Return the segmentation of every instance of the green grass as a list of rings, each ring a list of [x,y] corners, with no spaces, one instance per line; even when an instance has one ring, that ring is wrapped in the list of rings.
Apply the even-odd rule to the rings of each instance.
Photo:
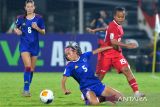
[[[28,98],[22,97],[21,94],[23,87],[23,73],[0,73],[0,107],[42,107],[49,107],[53,106],[58,107],[62,106],[67,107],[77,107],[84,106],[84,104],[80,97],[81,94],[79,90],[78,85],[72,78],[69,78],[67,82],[67,86],[71,91],[73,93],[67,96],[63,94],[61,90],[61,81],[62,73],[34,73],[34,76],[31,88],[32,97]],[[125,107],[129,106],[134,107],[158,107],[159,104],[160,106],[160,72],[155,75],[159,78],[153,78],[150,73],[135,73],[139,86],[140,91],[145,92],[147,101],[129,101],[117,103],[115,106],[120,107]],[[118,90],[124,94],[126,96],[131,96],[133,95],[132,91],[127,82],[125,76],[114,73],[108,73],[103,81],[103,83],[104,83]],[[43,90],[44,89],[51,89],[54,93],[55,98],[54,102],[48,105],[41,103],[39,99],[39,95],[41,90]],[[104,103],[99,106],[113,106],[107,103],[108,104]]]

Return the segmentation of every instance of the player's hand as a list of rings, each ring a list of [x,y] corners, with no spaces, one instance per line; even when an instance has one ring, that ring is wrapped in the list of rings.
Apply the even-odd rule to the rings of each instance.
[[[36,30],[39,28],[36,22],[32,22],[32,28]]]
[[[65,90],[64,93],[66,95],[68,95],[72,93],[68,90]]]
[[[90,28],[86,28],[87,32],[94,33],[95,33],[95,30],[94,30]]]
[[[129,43],[128,45],[127,43],[127,48],[130,49],[134,49],[138,47],[135,43]]]
[[[14,28],[14,32],[18,35],[21,35],[22,33],[22,31],[17,28]]]

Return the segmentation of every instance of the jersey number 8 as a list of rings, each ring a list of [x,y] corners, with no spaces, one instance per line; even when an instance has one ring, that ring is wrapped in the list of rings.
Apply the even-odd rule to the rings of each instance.
[[[31,27],[28,27],[28,33],[32,33]]]

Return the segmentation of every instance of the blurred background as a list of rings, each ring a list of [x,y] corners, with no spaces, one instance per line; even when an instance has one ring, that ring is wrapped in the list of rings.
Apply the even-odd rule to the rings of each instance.
[[[137,41],[139,45],[139,49],[123,49],[123,52],[132,67],[138,72],[151,72],[152,68],[153,46],[154,35],[155,21],[155,17],[156,13],[160,14],[160,0],[34,0],[36,7],[36,13],[41,14],[45,21],[46,29],[47,33],[47,37],[41,38],[43,46],[41,47],[45,48],[40,59],[42,59],[42,63],[39,69],[43,68],[42,71],[62,71],[62,69],[56,69],[59,67],[63,67],[65,65],[58,61],[54,64],[48,60],[53,59],[54,60],[53,56],[53,51],[49,54],[50,58],[46,58],[44,51],[54,47],[54,42],[56,44],[58,43],[54,41],[61,41],[64,43],[62,47],[63,48],[67,40],[72,41],[76,41],[82,45],[88,40],[94,50],[99,44],[95,41],[99,39],[98,34],[89,34],[86,30],[87,27],[95,28],[99,27],[95,22],[101,17],[107,26],[113,19],[113,9],[117,6],[123,6],[127,9],[127,14],[126,19],[123,25],[124,31],[125,33],[123,38],[123,42],[131,39]],[[19,39],[15,39],[16,43],[12,43],[13,41],[9,39],[19,38],[11,36],[14,35],[12,31],[17,16],[24,13],[24,6],[25,0],[0,0],[0,39],[1,43],[0,52],[0,59],[2,60],[0,66],[3,66],[3,68],[0,68],[0,71],[18,71],[21,69],[17,69],[17,66],[22,66],[20,62],[13,64],[9,63],[9,59],[5,54],[5,47],[2,41],[7,41],[11,53],[10,56],[14,59],[14,53],[16,48],[12,45],[17,43]],[[156,71],[160,71],[160,44],[159,37],[158,35],[157,48],[156,67]],[[52,39],[53,43],[51,47],[47,48],[46,46],[47,42],[45,38]],[[55,56],[57,60],[60,60],[60,56],[57,52]],[[86,44],[86,48],[88,48],[83,51],[92,50],[92,48],[88,47],[88,44]],[[46,66],[50,65],[50,70]],[[95,40],[89,40],[93,38]],[[94,61],[96,64],[96,59]],[[10,67],[10,69],[6,68]],[[59,45],[56,46],[59,47]]]

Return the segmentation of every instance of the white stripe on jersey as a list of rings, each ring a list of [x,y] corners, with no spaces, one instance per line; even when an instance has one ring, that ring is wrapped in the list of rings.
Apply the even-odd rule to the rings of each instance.
[[[107,31],[106,29],[105,36],[105,37],[103,41],[106,42],[107,32]]]
[[[17,17],[16,24],[18,22],[18,18]]]
[[[65,69],[63,74],[66,74],[66,69]]]
[[[110,33],[110,39],[114,39],[114,33]]]

